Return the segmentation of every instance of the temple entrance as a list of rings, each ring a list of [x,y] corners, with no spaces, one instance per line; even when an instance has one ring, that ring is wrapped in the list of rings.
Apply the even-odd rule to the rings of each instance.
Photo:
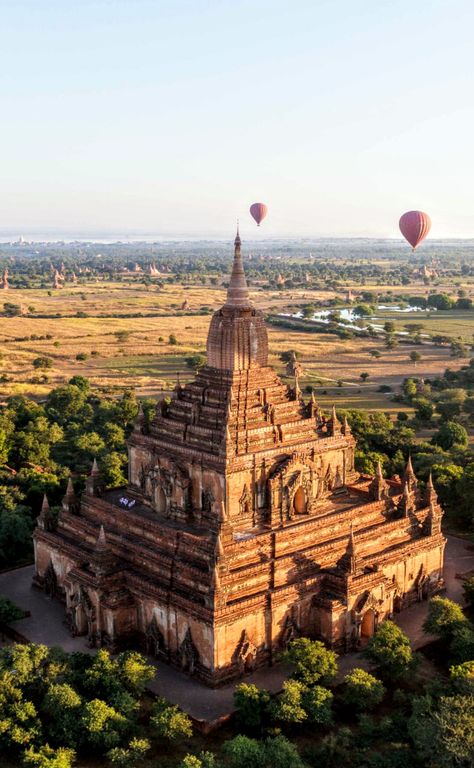
[[[293,504],[294,510],[296,514],[306,514],[306,498],[304,490],[301,486],[297,490],[293,499]]]
[[[361,626],[361,638],[369,639],[374,635],[375,629],[375,614],[373,609],[368,609],[364,615]]]

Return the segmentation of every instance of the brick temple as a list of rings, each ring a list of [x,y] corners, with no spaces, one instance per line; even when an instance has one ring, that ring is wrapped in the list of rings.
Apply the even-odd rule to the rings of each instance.
[[[237,233],[233,267],[226,303],[212,316],[207,343],[207,361],[190,384],[177,386],[171,402],[160,402],[148,429],[140,411],[129,444],[129,486],[106,491],[96,462],[79,502],[70,481],[56,525],[45,500],[35,533],[35,584],[63,601],[72,633],[87,636],[91,646],[140,647],[215,686],[275,660],[291,639],[301,635],[321,639],[341,652],[360,646],[383,619],[441,588],[445,540],[441,530],[442,513],[431,479],[422,493],[409,460],[403,478],[384,479],[380,466],[375,477],[359,474],[354,467],[355,441],[347,422],[321,412],[313,396],[305,403],[295,376],[295,387],[287,387],[268,364],[268,338],[263,315],[250,301],[241,255],[241,240]]]

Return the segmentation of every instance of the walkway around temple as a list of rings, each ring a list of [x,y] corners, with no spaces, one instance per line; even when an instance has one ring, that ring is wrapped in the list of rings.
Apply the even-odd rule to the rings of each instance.
[[[84,637],[72,637],[64,621],[64,608],[62,604],[49,598],[41,591],[31,587],[34,567],[29,566],[0,574],[0,594],[7,596],[20,607],[30,612],[30,616],[10,625],[23,637],[33,642],[59,646],[68,652],[77,651],[93,653],[94,649],[88,648]],[[211,724],[227,717],[233,710],[233,694],[235,683],[216,689],[211,689],[164,663],[150,659],[157,669],[157,676],[149,688],[155,693],[165,697],[171,702],[178,705],[196,721]],[[455,576],[474,569],[474,545],[460,538],[448,536],[445,560],[446,597],[462,603],[462,581]],[[422,632],[422,624],[427,612],[427,602],[416,604],[395,617],[396,622],[409,635],[414,649],[420,648],[431,639]],[[282,663],[269,668],[262,669],[244,678],[248,682],[253,682],[259,686],[277,692],[290,671]],[[368,666],[360,653],[351,653],[339,658],[339,675],[344,676],[353,666]]]

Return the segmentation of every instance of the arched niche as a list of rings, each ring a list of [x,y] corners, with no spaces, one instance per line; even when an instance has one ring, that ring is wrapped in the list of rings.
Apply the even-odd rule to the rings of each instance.
[[[156,490],[155,499],[155,507],[157,512],[165,514],[167,510],[167,500],[166,495],[162,487],[158,486]]]
[[[304,490],[302,486],[299,486],[296,491],[293,497],[293,506],[295,514],[305,514],[307,511],[307,504],[306,495]]]

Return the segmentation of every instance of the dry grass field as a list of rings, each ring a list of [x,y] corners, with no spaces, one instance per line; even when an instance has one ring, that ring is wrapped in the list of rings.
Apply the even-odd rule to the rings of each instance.
[[[204,351],[210,314],[188,314],[208,308],[212,311],[224,302],[225,290],[216,287],[171,285],[163,287],[99,282],[83,286],[68,286],[62,290],[12,290],[0,298],[21,305],[28,316],[0,317],[0,372],[7,380],[0,384],[0,399],[19,392],[40,398],[52,387],[79,373],[90,378],[95,385],[102,387],[134,387],[139,395],[156,395],[173,387],[179,371],[183,381],[194,375],[184,361],[187,356]],[[431,377],[442,373],[446,367],[458,368],[464,361],[450,359],[449,350],[426,344],[416,348],[423,357],[415,367],[408,357],[413,346],[401,345],[392,352],[384,349],[382,340],[353,339],[343,340],[328,334],[314,334],[269,327],[271,362],[282,374],[286,373],[278,355],[288,349],[298,350],[303,368],[302,388],[310,384],[317,389],[320,401],[325,405],[336,401],[342,406],[389,410],[395,407],[386,395],[376,391],[383,383],[396,389],[405,376]],[[420,313],[402,314],[390,311],[378,313],[376,322],[392,319],[400,331],[405,322],[422,322],[427,332],[448,334],[471,342],[474,330],[473,314],[466,312]],[[277,311],[335,296],[323,291],[284,291],[276,293],[263,292],[257,288],[251,293],[255,304],[265,311]],[[41,355],[52,359],[52,367],[45,371],[34,369],[33,360]],[[382,352],[381,358],[375,361],[369,354],[375,348]],[[410,287],[411,292],[425,293],[426,286]],[[363,384],[359,375],[364,372],[369,372],[369,380]],[[169,344],[170,333],[176,335],[177,345]],[[180,309],[185,300],[190,309],[184,312]],[[38,378],[47,374],[48,380],[43,382]]]

